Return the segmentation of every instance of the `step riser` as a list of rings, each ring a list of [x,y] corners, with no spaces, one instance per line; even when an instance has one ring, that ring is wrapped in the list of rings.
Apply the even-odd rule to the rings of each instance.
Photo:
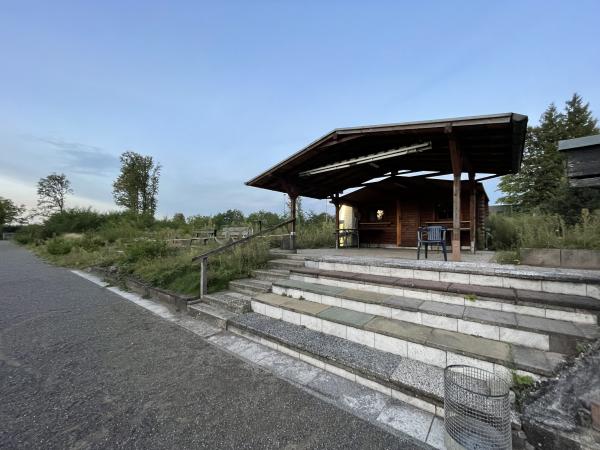
[[[250,308],[248,307],[235,307],[223,301],[213,298],[210,296],[205,296],[202,301],[207,304],[212,305],[219,308],[223,308],[234,313],[242,313],[249,312]]]
[[[229,287],[230,290],[237,293],[249,296],[252,296],[258,294],[267,292],[267,291],[259,289],[244,287],[242,287],[230,284]]]
[[[219,328],[226,329],[227,327],[227,320],[220,317],[218,317],[206,312],[193,309],[188,309],[188,314],[193,317],[197,318]]]
[[[382,383],[368,379],[354,373],[352,369],[348,367],[343,368],[335,365],[332,365],[316,357],[308,355],[297,350],[270,339],[265,338],[231,325],[228,325],[227,330],[263,345],[291,356],[333,374],[347,379],[411,405],[442,418],[444,417],[444,409],[442,404],[416,397],[406,392],[394,388]]]
[[[273,285],[272,293],[297,299],[301,299],[330,306],[334,306],[383,317],[432,327],[524,346],[541,350],[567,354],[575,354],[578,340],[574,337],[506,327],[465,320],[460,318],[431,314],[420,311],[409,311],[378,304],[363,302],[310,292],[299,289]]]
[[[303,266],[296,263],[292,260],[286,261],[278,261],[272,260],[267,262],[267,264],[270,269],[276,269],[285,270],[296,269]]]
[[[315,261],[305,261],[306,268],[316,268],[322,270],[326,270],[387,276],[406,279],[414,279],[476,285],[481,286],[510,288],[552,293],[585,296],[600,300],[600,286],[596,284],[569,282],[565,281],[552,281],[536,279],[526,279],[507,276],[497,276],[450,272],[431,270],[424,270],[404,268],[391,268],[387,267]]]
[[[557,320],[568,321],[587,324],[598,324],[598,315],[589,312],[577,311],[567,311],[560,309],[521,305],[491,300],[475,299],[468,299],[463,296],[456,294],[399,287],[383,286],[367,283],[335,279],[322,276],[316,277],[308,275],[291,273],[290,279],[299,281],[346,288],[391,295],[401,297],[405,297],[473,307],[534,316]]]
[[[256,279],[266,281],[276,282],[277,281],[289,279],[289,275],[279,275],[271,274],[257,273],[253,273],[253,277]]]
[[[505,379],[512,379],[511,368],[498,363],[479,359],[416,343],[345,325],[333,322],[316,317],[291,311],[254,300],[252,300],[252,308],[254,312],[276,319],[283,320],[292,324],[304,326],[310,329],[345,339],[380,350],[419,361],[442,368],[454,364],[465,364],[480,368],[500,375]],[[516,370],[517,374],[528,375],[538,380],[543,378],[536,374],[521,370]]]

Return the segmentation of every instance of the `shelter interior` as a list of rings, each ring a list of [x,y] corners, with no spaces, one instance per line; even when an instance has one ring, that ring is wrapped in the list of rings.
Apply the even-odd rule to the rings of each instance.
[[[515,113],[501,113],[488,115],[337,129],[318,139],[290,157],[247,182],[246,185],[287,193],[291,199],[291,217],[295,217],[295,200],[299,195],[319,199],[329,198],[336,207],[337,229],[340,230],[339,211],[343,199],[350,202],[350,197],[343,194],[346,190],[363,186],[371,180],[388,175],[394,178],[410,173],[429,172],[429,178],[452,175],[451,227],[452,259],[458,262],[463,238],[462,228],[469,228],[466,239],[474,249],[477,223],[484,223],[476,211],[477,190],[474,183],[498,176],[517,172],[520,167],[527,127],[527,116]],[[414,245],[416,236],[407,225],[404,230],[401,223],[408,222],[411,213],[407,206],[393,204],[399,199],[392,193],[392,198],[380,207],[374,204],[380,201],[379,196],[371,196],[372,205],[368,208],[364,205],[359,207],[359,218],[358,232],[364,234],[361,240],[386,242],[392,245]],[[420,194],[419,219],[413,219],[414,223],[448,221],[447,200],[439,201],[437,196],[426,198]],[[379,210],[391,220],[380,219],[379,222],[389,222],[389,234],[375,229]],[[292,247],[295,234],[295,222],[292,222],[290,234]],[[440,190],[439,198],[447,199],[445,188]],[[469,174],[467,183],[460,179],[463,173]],[[402,226],[394,231],[393,223]]]
[[[378,182],[370,184],[346,195],[340,197],[340,228],[343,236],[340,240],[341,245],[354,246],[360,243],[360,247],[415,247],[417,243],[417,229],[423,226],[440,225],[450,229],[447,237],[450,242],[453,222],[453,182],[449,180],[428,179],[420,177],[406,177],[394,176]],[[461,211],[460,224],[461,246],[475,249],[482,240],[477,238],[483,235],[483,226],[488,214],[488,199],[482,184],[463,181],[461,192]],[[354,229],[357,233],[347,233]]]

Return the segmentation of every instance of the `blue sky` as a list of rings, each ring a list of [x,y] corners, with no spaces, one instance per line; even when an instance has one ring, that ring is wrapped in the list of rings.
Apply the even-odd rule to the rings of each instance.
[[[598,117],[600,108],[599,1],[441,2],[265,1],[177,2],[78,1],[2,2],[0,14],[0,195],[34,206],[36,180],[54,171],[67,173],[76,191],[68,205],[90,205],[101,210],[113,208],[111,185],[118,172],[118,155],[128,149],[154,156],[163,166],[159,198],[159,215],[209,214],[235,207],[247,212],[259,209],[283,210],[283,195],[244,186],[244,182],[333,128],[513,111],[528,115],[533,124],[551,101],[561,105],[575,90],[583,96]],[[323,210],[326,202],[305,200],[305,209]],[[492,204],[498,196],[494,181],[486,185]]]

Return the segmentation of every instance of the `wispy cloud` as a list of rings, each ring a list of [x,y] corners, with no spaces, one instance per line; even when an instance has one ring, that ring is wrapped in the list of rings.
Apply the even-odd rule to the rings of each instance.
[[[48,145],[58,151],[63,155],[62,162],[63,168],[68,171],[75,173],[87,175],[96,175],[103,176],[112,173],[118,169],[119,165],[118,157],[108,152],[104,149],[100,147],[83,143],[68,141],[58,138],[32,136],[28,137]]]

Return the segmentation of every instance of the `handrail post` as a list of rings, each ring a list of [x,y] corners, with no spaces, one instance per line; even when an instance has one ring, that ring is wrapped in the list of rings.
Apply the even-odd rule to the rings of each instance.
[[[203,257],[200,261],[200,298],[202,299],[207,293],[207,271],[208,259],[207,257]]]

